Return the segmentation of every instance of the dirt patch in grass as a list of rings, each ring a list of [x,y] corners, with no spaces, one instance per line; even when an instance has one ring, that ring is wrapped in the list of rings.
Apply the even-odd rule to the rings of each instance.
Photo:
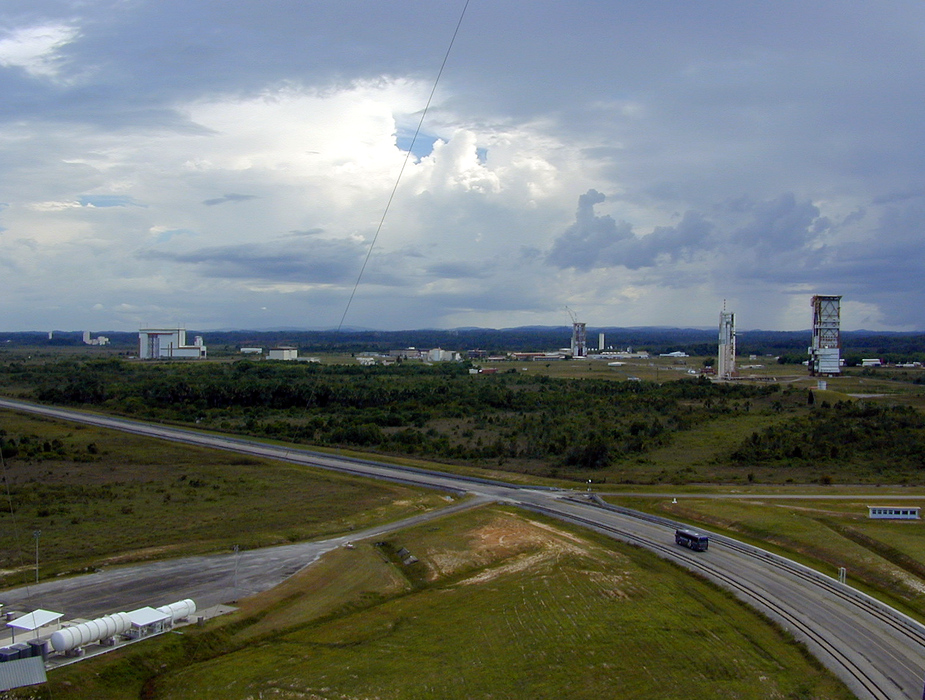
[[[543,524],[511,514],[501,514],[471,531],[461,546],[432,545],[427,547],[422,558],[428,568],[428,579],[433,581],[469,570],[486,567],[500,561],[514,558],[516,559],[500,568],[515,567],[510,570],[521,570],[570,550],[577,551],[576,547],[568,542],[570,536]],[[493,569],[476,575],[485,577],[480,582],[501,574],[500,569]]]
[[[570,540],[570,536],[555,530],[547,525],[529,521],[516,522],[509,518],[486,526],[474,532],[473,542],[478,544],[481,551],[490,553],[499,558],[507,558],[512,559],[501,565],[490,568],[460,582],[460,586],[485,583],[504,575],[516,573],[530,569],[544,570],[548,564],[555,561],[566,555],[581,555],[585,549]]]

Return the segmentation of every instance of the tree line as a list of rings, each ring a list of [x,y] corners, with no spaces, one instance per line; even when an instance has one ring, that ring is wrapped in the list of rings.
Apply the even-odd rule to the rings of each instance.
[[[0,382],[44,402],[66,405],[93,405],[112,412],[150,419],[193,423],[215,429],[321,446],[358,447],[368,450],[482,464],[586,470],[604,468],[625,457],[643,454],[670,441],[674,434],[770,397],[780,390],[775,386],[714,384],[702,379],[685,379],[664,383],[529,376],[513,371],[489,375],[471,375],[465,364],[449,363],[428,366],[417,363],[375,367],[242,361],[231,363],[138,363],[112,359],[89,361],[63,360],[46,364],[0,364]]]

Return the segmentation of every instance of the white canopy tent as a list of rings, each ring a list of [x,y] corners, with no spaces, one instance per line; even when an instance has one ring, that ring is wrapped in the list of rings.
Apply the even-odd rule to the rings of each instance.
[[[12,629],[13,642],[15,642],[15,633],[17,629],[27,631],[35,631],[38,637],[37,629],[58,621],[64,614],[41,609],[29,613],[27,613],[13,620],[7,622],[7,626]]]

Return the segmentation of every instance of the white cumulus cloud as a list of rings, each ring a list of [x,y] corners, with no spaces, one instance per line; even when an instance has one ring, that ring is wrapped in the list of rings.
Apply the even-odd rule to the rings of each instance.
[[[0,66],[22,68],[30,75],[37,78],[58,79],[65,61],[61,53],[62,48],[76,39],[79,33],[77,28],[64,24],[48,24],[19,28],[8,32],[6,36],[0,39]]]

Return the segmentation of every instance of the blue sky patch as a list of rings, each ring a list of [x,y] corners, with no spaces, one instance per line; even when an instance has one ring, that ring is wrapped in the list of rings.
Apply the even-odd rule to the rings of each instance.
[[[79,204],[85,207],[104,208],[134,206],[145,206],[134,201],[133,197],[121,195],[82,195],[78,197]]]
[[[439,137],[424,133],[419,133],[415,140],[413,131],[399,131],[397,135],[397,146],[403,151],[411,150],[413,156],[418,159],[428,156],[432,153],[434,144]],[[414,140],[412,147],[412,139]]]

